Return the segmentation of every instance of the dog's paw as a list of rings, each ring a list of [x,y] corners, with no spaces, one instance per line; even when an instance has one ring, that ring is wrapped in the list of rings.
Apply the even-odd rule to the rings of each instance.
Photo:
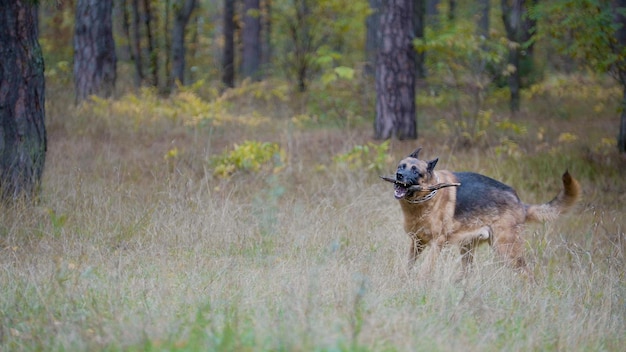
[[[490,226],[486,226],[482,228],[480,234],[479,232],[478,239],[481,240],[488,240],[493,237],[493,232],[491,227]]]

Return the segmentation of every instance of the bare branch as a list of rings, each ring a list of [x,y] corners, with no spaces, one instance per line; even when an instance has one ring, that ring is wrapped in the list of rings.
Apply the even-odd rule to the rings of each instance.
[[[426,187],[423,187],[419,185],[409,185],[401,181],[399,181],[392,177],[386,176],[381,176],[379,177],[385,181],[399,185],[408,188],[408,191],[413,192],[428,191],[432,191],[448,187],[459,187],[462,183],[440,183]]]

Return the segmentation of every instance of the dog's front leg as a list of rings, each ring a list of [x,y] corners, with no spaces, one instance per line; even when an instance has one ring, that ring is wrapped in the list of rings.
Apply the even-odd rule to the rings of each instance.
[[[429,250],[427,258],[424,261],[422,268],[420,272],[420,278],[429,278],[435,266],[440,253],[442,249],[447,243],[447,238],[444,236],[439,236],[438,238],[431,242],[430,250]]]
[[[418,257],[424,249],[425,245],[421,239],[417,235],[413,233],[409,233],[409,235],[411,242],[409,250],[408,263],[408,267],[409,271],[414,265]]]

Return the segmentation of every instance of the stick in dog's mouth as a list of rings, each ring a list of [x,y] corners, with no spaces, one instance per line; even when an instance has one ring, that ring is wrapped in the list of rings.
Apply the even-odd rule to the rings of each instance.
[[[387,176],[379,176],[383,180],[394,184],[394,195],[397,199],[401,199],[411,192],[434,191],[442,188],[449,187],[457,187],[461,185],[461,183],[440,183],[426,187],[423,187],[419,185],[410,185],[401,181],[395,179],[395,178]]]

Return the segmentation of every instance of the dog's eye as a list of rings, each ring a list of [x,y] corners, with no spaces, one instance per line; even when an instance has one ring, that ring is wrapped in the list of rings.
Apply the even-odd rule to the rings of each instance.
[[[400,164],[398,167],[399,171],[401,169],[405,169],[406,168],[406,164],[402,163],[404,164]]]
[[[416,166],[412,166],[411,171],[412,169],[413,174],[418,174],[417,168]]]

